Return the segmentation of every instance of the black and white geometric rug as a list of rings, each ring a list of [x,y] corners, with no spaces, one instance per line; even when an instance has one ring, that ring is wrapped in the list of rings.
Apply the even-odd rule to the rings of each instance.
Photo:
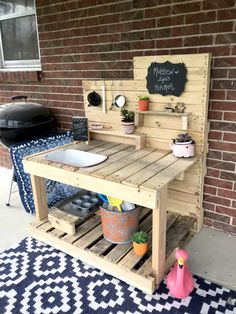
[[[133,287],[77,260],[47,245],[28,237],[16,246],[0,254],[0,314],[49,314],[53,313],[60,314],[64,313],[75,314],[83,313],[88,314],[92,313],[113,314],[174,313],[195,314],[204,314],[223,313],[230,314],[236,313],[236,292],[230,290],[195,276],[196,287],[189,297],[182,300],[175,299],[169,294],[164,281],[152,296],[145,294]]]

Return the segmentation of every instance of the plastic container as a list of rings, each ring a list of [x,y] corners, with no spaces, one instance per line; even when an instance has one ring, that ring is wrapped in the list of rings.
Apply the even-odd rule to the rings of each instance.
[[[123,244],[131,242],[131,237],[133,233],[137,231],[139,222],[140,207],[136,207],[132,210],[124,212],[112,211],[100,207],[103,234],[105,239],[112,243]]]

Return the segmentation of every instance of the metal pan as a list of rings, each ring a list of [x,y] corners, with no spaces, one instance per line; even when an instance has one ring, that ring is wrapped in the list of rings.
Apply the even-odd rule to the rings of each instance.
[[[121,95],[117,95],[114,100],[114,105],[118,108],[123,108],[125,106],[126,100],[125,96]]]

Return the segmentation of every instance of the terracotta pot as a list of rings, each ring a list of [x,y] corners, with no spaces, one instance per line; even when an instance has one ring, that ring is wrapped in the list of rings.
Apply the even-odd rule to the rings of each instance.
[[[147,252],[148,248],[148,244],[147,242],[145,243],[139,243],[133,242],[133,246],[134,252],[137,254],[135,255],[142,256]]]
[[[195,154],[195,145],[192,141],[188,142],[184,142],[174,143],[172,140],[171,145],[171,147],[173,151],[173,155],[177,157],[193,157]]]
[[[149,107],[149,100],[139,100],[138,103],[138,110],[141,111],[148,111]]]
[[[123,127],[125,135],[126,134],[130,134],[134,133],[135,127],[134,122],[122,122]]]

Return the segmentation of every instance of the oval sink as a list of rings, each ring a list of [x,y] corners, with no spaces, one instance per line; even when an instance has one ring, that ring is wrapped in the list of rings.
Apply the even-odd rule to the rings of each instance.
[[[108,157],[103,155],[91,153],[73,149],[66,149],[62,150],[59,150],[55,152],[52,152],[45,156],[44,159],[61,163],[77,167],[87,167],[91,166],[96,165],[105,161]]]

